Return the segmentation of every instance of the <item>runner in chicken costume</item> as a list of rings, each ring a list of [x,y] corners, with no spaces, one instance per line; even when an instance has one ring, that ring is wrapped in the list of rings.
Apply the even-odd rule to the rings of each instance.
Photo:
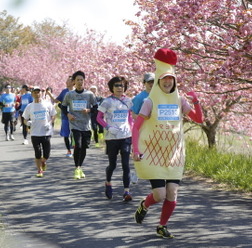
[[[157,51],[154,56],[156,67],[154,84],[148,98],[144,102],[133,128],[132,142],[133,148],[133,157],[137,175],[141,179],[149,179],[152,187],[152,192],[142,201],[135,214],[135,219],[137,223],[141,224],[150,206],[159,202],[163,202],[162,211],[159,224],[157,227],[157,235],[166,238],[173,238],[167,229],[167,223],[176,205],[178,187],[183,174],[185,158],[183,131],[183,115],[188,115],[194,122],[202,123],[202,112],[197,97],[193,91],[186,94],[192,99],[193,109],[184,97],[180,96],[178,91],[174,66],[177,64],[177,57],[175,52],[166,48],[162,48]]]

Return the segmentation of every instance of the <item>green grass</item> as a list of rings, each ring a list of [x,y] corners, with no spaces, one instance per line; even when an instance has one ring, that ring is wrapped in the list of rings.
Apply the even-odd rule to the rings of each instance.
[[[186,140],[186,172],[190,174],[198,175],[209,178],[213,179],[217,183],[225,184],[230,190],[237,190],[252,193],[252,159],[251,155],[238,154],[234,153],[226,153],[216,149],[209,149],[207,146],[201,145],[200,146],[198,141],[188,138]]]

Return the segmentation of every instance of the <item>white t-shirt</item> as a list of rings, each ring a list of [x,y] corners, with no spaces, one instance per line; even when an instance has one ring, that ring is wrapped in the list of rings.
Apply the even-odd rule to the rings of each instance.
[[[24,119],[29,120],[29,118],[32,122],[31,127],[31,136],[49,136],[53,134],[53,128],[51,124],[51,120],[53,116],[55,116],[57,112],[56,112],[55,108],[50,102],[46,101],[42,101],[39,103],[35,103],[33,102],[27,105],[26,109],[24,110],[23,115]]]
[[[98,111],[100,111],[104,113],[104,119],[106,123],[110,126],[118,129],[118,131],[115,135],[109,132],[105,132],[105,140],[123,139],[126,138],[131,137],[131,129],[128,118],[129,116],[129,112],[133,104],[130,98],[124,96],[120,99],[113,97],[106,97],[98,108]]]

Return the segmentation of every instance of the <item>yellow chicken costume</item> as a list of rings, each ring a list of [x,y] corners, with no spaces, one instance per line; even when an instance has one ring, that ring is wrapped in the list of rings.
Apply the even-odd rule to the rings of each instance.
[[[181,99],[178,92],[174,67],[177,61],[177,55],[171,50],[163,48],[157,51],[154,57],[156,67],[154,84],[148,98],[152,101],[153,107],[150,117],[144,121],[139,131],[139,138],[138,143],[139,151],[145,156],[139,161],[134,161],[137,176],[142,179],[176,179],[180,180],[182,177],[184,166],[185,157],[183,137],[183,122],[181,106]],[[169,75],[173,76],[175,81],[175,86],[173,92],[167,94],[162,91],[159,86],[159,79]]]

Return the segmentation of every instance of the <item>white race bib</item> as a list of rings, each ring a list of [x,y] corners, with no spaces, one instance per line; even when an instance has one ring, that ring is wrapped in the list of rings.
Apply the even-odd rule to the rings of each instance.
[[[179,121],[177,120],[181,119],[179,117],[179,106],[176,104],[159,104],[158,107],[158,120]]]
[[[87,101],[85,100],[72,100],[72,105],[73,111],[82,111],[82,110],[87,108]]]
[[[37,120],[46,120],[46,111],[44,110],[40,111],[34,111],[34,119]]]
[[[113,113],[112,122],[120,122],[118,123],[126,122],[126,121],[128,114],[128,110],[115,110]]]

